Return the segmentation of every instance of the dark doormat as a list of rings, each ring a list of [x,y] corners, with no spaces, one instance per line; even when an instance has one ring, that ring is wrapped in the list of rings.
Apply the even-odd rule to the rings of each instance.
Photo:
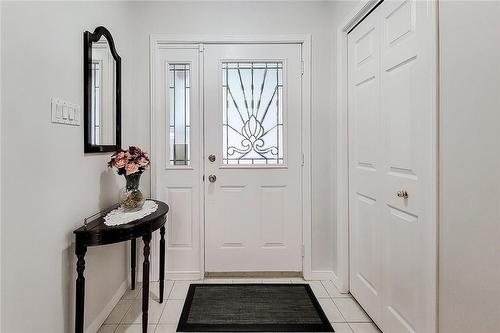
[[[191,284],[189,288],[178,326],[176,332],[334,332],[332,327],[308,284]]]

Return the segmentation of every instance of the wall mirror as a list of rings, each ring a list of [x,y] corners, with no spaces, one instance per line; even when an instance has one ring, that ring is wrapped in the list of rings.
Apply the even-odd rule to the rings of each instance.
[[[104,27],[100,26],[92,33],[88,31],[84,32],[84,106],[85,144],[84,153],[111,152],[121,148],[121,59],[116,51],[113,39],[109,31]]]

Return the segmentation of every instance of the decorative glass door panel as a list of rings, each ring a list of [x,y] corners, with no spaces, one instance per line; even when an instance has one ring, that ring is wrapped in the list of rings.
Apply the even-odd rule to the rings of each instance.
[[[222,62],[222,89],[223,101],[222,106],[223,120],[223,153],[222,162],[226,165],[283,164],[283,110],[282,106],[283,86],[283,62]]]

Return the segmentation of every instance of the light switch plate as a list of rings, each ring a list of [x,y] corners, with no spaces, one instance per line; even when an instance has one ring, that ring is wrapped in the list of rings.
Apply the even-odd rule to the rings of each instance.
[[[67,124],[67,125],[80,126],[81,121],[81,117],[80,106],[57,98],[51,98],[51,117],[52,123]]]

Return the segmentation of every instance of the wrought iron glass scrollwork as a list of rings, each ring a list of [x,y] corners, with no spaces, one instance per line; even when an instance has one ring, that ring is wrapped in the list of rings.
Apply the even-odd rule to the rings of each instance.
[[[283,84],[283,62],[223,62],[222,66],[223,116],[223,164],[236,165],[241,164],[248,165],[283,164],[283,113],[282,106]]]

